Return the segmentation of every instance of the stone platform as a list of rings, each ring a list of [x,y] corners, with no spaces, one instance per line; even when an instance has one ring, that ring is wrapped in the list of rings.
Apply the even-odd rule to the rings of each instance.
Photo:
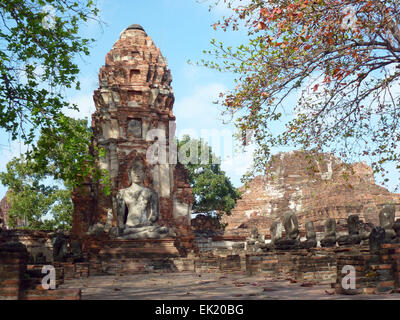
[[[102,242],[102,248],[98,252],[98,256],[103,259],[141,258],[174,257],[179,257],[179,252],[175,245],[175,238],[166,238],[164,239],[156,239],[134,240],[108,240]]]
[[[118,239],[100,240],[93,240],[86,241],[84,250],[90,266],[89,271],[89,275],[112,274],[131,274],[151,272],[155,270],[162,272],[171,272],[176,270],[173,260],[182,256],[178,246],[176,238],[166,238],[164,239],[122,240]]]

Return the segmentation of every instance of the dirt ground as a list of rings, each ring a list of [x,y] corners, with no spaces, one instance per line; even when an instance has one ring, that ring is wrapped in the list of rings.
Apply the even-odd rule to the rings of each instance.
[[[218,299],[229,300],[331,300],[382,300],[400,300],[400,293],[394,293],[390,294],[386,293],[371,295],[342,295],[334,294],[334,290],[328,285],[322,285],[295,283],[289,279],[269,279],[262,275],[248,275],[240,273],[233,274],[181,272],[183,273],[154,273],[119,276],[97,276],[79,279],[68,280],[59,288],[82,288],[82,300],[150,300],[155,299],[160,300],[195,300],[199,299],[210,300]]]

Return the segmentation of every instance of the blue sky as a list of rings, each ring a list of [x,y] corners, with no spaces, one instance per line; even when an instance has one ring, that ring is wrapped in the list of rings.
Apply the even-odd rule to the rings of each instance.
[[[221,5],[209,12],[209,6],[215,0],[98,0],[101,19],[107,24],[101,27],[95,22],[90,23],[82,29],[82,34],[87,37],[96,38],[96,42],[92,47],[90,56],[78,61],[81,71],[80,79],[82,88],[79,92],[71,91],[65,93],[69,100],[78,104],[80,112],[68,112],[71,116],[83,118],[88,117],[94,112],[93,91],[98,88],[98,72],[104,61],[106,53],[110,50],[122,31],[131,24],[140,24],[160,49],[167,61],[172,73],[173,80],[172,84],[175,96],[174,113],[177,119],[177,136],[187,133],[200,136],[202,129],[218,130],[219,133],[233,133],[233,125],[223,125],[218,107],[211,102],[217,99],[219,93],[233,86],[233,75],[219,73],[205,68],[188,65],[187,60],[198,61],[204,57],[203,50],[211,48],[210,39],[216,38],[232,45],[245,41],[246,37],[245,33],[227,33],[214,30],[211,25],[224,15],[229,14],[230,10]],[[230,156],[237,156],[233,160],[220,150],[213,150],[224,158],[222,167],[231,178],[235,186],[240,186],[240,177],[251,163],[251,152],[244,154],[232,154],[232,145],[224,143]],[[3,155],[0,161],[0,171],[4,170],[7,162],[25,150],[24,146],[18,142],[11,142],[7,134],[0,131],[0,151]],[[5,194],[6,188],[0,184],[0,199]]]

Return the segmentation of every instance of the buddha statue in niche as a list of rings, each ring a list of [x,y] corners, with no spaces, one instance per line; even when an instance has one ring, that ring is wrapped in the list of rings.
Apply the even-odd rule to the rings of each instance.
[[[156,223],[159,217],[159,201],[158,194],[152,190],[144,186],[145,174],[145,168],[143,164],[140,160],[136,160],[133,164],[128,173],[131,184],[131,186],[127,188],[119,190],[116,197],[117,203],[118,237],[124,239],[141,239],[162,238],[175,235],[169,228],[160,226]]]

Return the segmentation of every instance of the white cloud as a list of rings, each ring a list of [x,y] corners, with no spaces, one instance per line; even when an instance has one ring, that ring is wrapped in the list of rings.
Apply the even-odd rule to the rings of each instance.
[[[94,113],[95,109],[95,107],[92,94],[88,95],[79,95],[71,99],[71,103],[75,103],[78,107],[80,111],[68,109],[64,110],[64,114],[70,117],[77,119],[81,119],[88,118],[88,119],[90,123],[92,113]]]
[[[228,173],[232,177],[235,182],[239,180],[241,176],[243,176],[250,168],[253,163],[253,153],[255,149],[253,145],[249,145],[244,152],[235,151],[233,154],[233,157],[227,157],[222,160],[221,164],[221,168]]]
[[[176,117],[177,127],[176,136],[180,138],[186,134],[197,139],[201,137],[210,144],[214,152],[219,156],[228,154],[232,155],[232,139],[233,131],[231,126],[223,125],[221,112],[217,105],[212,102],[218,99],[218,94],[227,90],[224,84],[218,83],[210,83],[205,85],[195,87],[190,95],[177,100],[174,107],[174,113]]]
[[[68,109],[63,110],[65,115],[78,119],[88,118],[90,122],[92,113],[95,111],[95,105],[93,99],[93,95],[94,91],[99,87],[96,74],[91,77],[88,76],[80,78],[81,90],[77,94],[73,95],[69,99],[69,103],[78,105],[79,111]]]
[[[218,99],[219,93],[227,91],[227,87],[221,83],[210,83],[202,86],[195,86],[191,94],[177,100],[174,106],[174,114],[176,115],[177,121],[178,129],[191,129],[198,130],[200,135],[200,129],[207,129],[220,128],[222,124],[222,119],[221,112],[217,105],[212,102]]]
[[[181,138],[184,134],[188,134],[192,137],[197,138],[201,137],[209,142],[215,154],[221,157],[221,167],[231,178],[234,185],[240,186],[240,178],[247,170],[251,165],[253,161],[253,154],[254,148],[250,146],[247,148],[246,152],[242,152],[234,150],[234,140],[233,135],[235,131],[233,125],[224,125],[222,119],[221,110],[212,102],[218,99],[219,93],[227,91],[227,87],[221,83],[211,83],[194,87],[193,91],[189,95],[177,100],[174,107],[174,111],[177,121],[177,130],[176,135]]]

